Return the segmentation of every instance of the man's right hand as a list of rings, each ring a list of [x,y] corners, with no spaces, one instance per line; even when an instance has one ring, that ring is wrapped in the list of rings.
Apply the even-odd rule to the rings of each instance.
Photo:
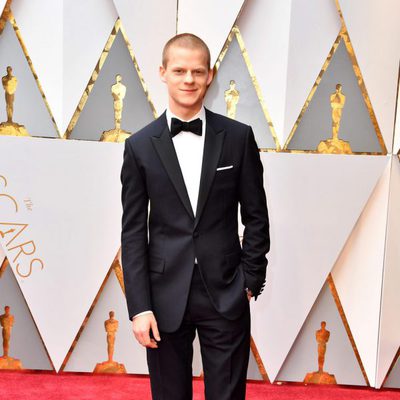
[[[150,313],[151,314],[140,315],[132,319],[132,324],[133,332],[138,342],[143,346],[149,348],[158,348],[157,342],[161,340],[156,321],[154,314]],[[154,339],[150,337],[150,331],[151,329]]]

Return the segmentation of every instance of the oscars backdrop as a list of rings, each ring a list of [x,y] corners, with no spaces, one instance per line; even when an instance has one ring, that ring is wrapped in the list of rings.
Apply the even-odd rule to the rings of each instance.
[[[264,180],[271,220],[271,247],[265,292],[252,306],[252,339],[248,379],[400,388],[400,246],[400,137],[398,95],[400,42],[399,5],[397,0],[183,0],[63,0],[0,0],[0,277],[0,319],[2,339],[0,369],[147,374],[145,352],[134,340],[127,314],[120,256],[120,174],[124,140],[161,114],[167,103],[166,90],[157,74],[163,45],[175,33],[193,32],[209,44],[216,73],[205,98],[206,107],[253,126],[265,172]],[[196,338],[193,375],[200,376],[203,370]]]

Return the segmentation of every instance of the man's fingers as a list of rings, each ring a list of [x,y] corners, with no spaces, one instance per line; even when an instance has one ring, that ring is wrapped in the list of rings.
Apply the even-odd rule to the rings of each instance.
[[[133,332],[136,339],[141,345],[146,346],[150,341],[149,328],[150,328],[148,324],[141,325],[137,324],[136,326],[134,323]]]
[[[145,347],[150,348],[154,348],[152,349],[158,348],[158,344],[157,344],[156,340],[152,339],[150,339],[150,343],[145,346]]]
[[[161,340],[158,328],[157,323],[155,319],[153,319],[151,323],[151,329],[154,337],[156,341],[160,341]]]
[[[149,329],[142,329],[144,330],[140,330],[138,333],[137,339],[141,345],[146,346],[150,343],[150,340]]]

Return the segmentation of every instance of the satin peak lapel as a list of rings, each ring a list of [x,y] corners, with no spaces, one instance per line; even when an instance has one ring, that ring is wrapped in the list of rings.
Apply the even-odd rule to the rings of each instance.
[[[190,216],[194,219],[194,216],[190,201],[179,163],[168,127],[166,126],[161,135],[152,137],[153,144],[169,177],[176,190],[179,197]]]
[[[225,136],[225,129],[215,131],[209,118],[207,119],[206,128],[206,135],[205,139],[201,175],[199,193],[194,228],[196,228],[198,224],[205,205],[215,176],[216,170]]]

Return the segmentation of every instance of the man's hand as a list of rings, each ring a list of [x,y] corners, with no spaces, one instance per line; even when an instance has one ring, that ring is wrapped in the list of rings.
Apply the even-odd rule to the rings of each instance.
[[[252,290],[247,290],[247,296],[249,303],[253,295],[251,291]]]
[[[157,342],[161,340],[156,321],[153,313],[138,316],[134,318],[132,322],[132,326],[135,337],[140,344],[145,347],[150,348],[158,348]],[[151,329],[154,339],[150,337],[150,331]]]

